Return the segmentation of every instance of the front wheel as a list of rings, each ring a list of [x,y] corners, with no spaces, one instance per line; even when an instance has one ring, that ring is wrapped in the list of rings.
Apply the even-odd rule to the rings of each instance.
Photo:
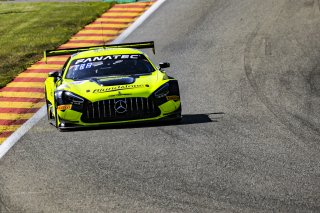
[[[47,99],[46,101],[47,115],[49,121],[51,121],[54,117],[52,111],[52,105]]]
[[[51,102],[47,99],[47,91],[45,87],[45,98],[46,102],[47,114],[48,121],[51,121],[54,117],[52,111],[52,106]]]
[[[54,116],[54,120],[56,128],[60,129],[59,126],[59,116],[57,110],[56,104],[54,104],[54,109],[55,111]]]

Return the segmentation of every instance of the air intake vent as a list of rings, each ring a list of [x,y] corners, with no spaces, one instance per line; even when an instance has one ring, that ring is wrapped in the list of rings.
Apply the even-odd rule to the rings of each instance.
[[[149,118],[156,117],[160,115],[160,110],[151,98],[145,98],[138,97],[134,98],[112,99],[102,101],[94,102],[88,102],[84,105],[84,109],[82,117],[82,121],[86,123],[92,123],[107,122],[128,120],[132,120]]]

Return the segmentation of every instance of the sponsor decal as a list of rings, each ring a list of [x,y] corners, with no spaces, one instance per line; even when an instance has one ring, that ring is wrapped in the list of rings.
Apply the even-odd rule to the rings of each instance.
[[[166,97],[168,101],[173,100],[173,101],[177,101],[181,99],[180,98],[179,96],[168,96]]]
[[[92,67],[93,63],[85,63],[83,64],[78,64],[73,66],[73,67],[75,71],[79,70],[90,69]]]
[[[60,111],[65,110],[68,110],[72,108],[72,105],[70,104],[68,105],[60,105],[56,108]]]
[[[75,65],[81,64],[82,68],[81,66],[80,69],[89,68],[83,66],[92,66],[92,64],[91,62],[103,61],[108,60],[113,60],[130,59],[138,59],[142,57],[142,55],[111,55],[107,56],[100,56],[87,58],[79,59],[75,62]],[[88,65],[83,65],[83,64],[87,64]]]
[[[97,89],[93,90],[93,93],[102,93],[114,91],[120,90],[131,89],[142,88],[146,86],[147,85],[117,85],[119,86],[114,86],[106,88]]]

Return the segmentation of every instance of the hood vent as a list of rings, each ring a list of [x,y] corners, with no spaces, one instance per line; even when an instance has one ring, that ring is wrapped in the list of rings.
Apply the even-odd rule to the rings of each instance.
[[[94,82],[101,86],[109,86],[122,85],[131,84],[135,82],[135,78],[131,77],[121,77],[123,78],[106,79],[91,78],[90,81],[93,82]]]

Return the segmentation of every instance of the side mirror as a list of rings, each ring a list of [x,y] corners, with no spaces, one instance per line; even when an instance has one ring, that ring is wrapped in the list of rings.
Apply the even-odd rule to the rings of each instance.
[[[170,67],[170,63],[166,62],[163,62],[159,63],[160,70],[165,68],[169,68]]]
[[[53,77],[54,78],[54,82],[57,82],[59,78],[60,80],[62,76],[60,75],[63,74],[59,71],[53,71],[55,72],[50,72],[48,75],[48,77]]]
[[[53,71],[55,72],[50,72],[48,75],[48,77],[61,78],[61,72],[59,71]]]

